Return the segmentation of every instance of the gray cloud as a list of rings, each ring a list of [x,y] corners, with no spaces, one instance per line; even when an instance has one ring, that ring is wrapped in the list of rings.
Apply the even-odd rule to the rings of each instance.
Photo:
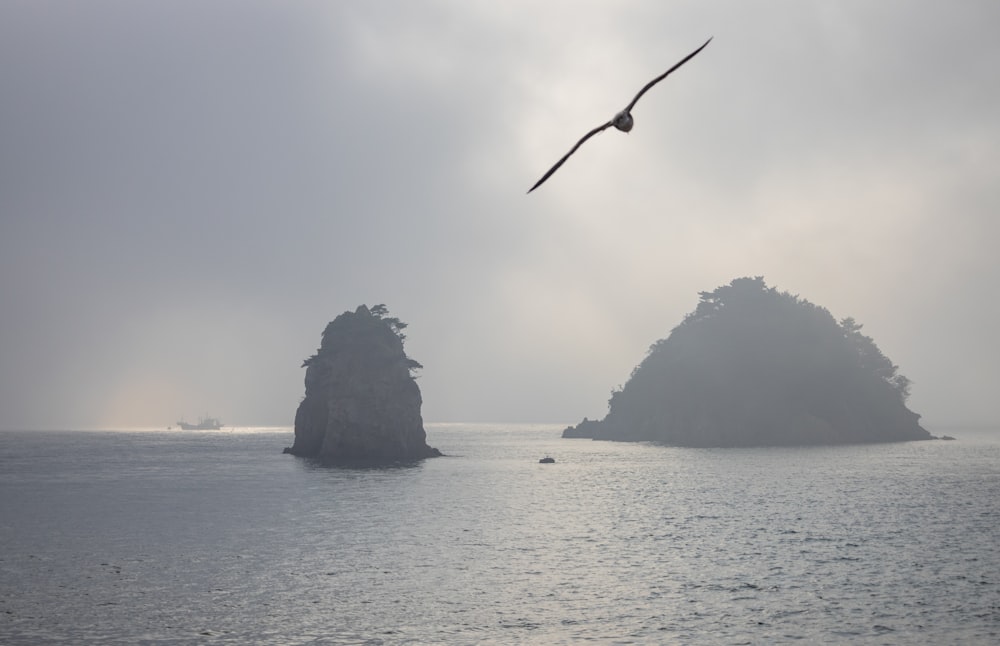
[[[610,5],[430,2],[318,3],[167,3],[7,4],[0,8],[0,336],[0,427],[161,425],[209,411],[237,424],[289,424],[302,390],[300,361],[314,351],[325,322],[361,303],[384,302],[409,325],[408,352],[425,365],[421,382],[427,420],[573,421],[602,415],[610,388],[624,381],[651,342],[666,335],[705,291],[742,275],[754,275],[859,321],[914,383],[911,407],[933,423],[992,423],[989,393],[995,389],[996,253],[1000,171],[997,70],[1000,50],[990,32],[1000,13],[993,3],[884,2],[660,3],[637,1]],[[590,141],[540,190],[526,197],[527,189],[581,134],[619,110],[643,83],[712,35],[716,39],[698,58],[642,99],[631,135],[608,131]]]

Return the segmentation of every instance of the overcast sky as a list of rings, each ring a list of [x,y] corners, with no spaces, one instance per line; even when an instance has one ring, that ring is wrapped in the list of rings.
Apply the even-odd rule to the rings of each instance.
[[[0,0],[0,429],[161,426],[210,413],[234,425],[290,425],[304,390],[302,360],[316,351],[323,327],[341,312],[381,302],[408,324],[407,353],[424,365],[420,378],[426,421],[566,422],[604,417],[610,392],[697,303],[699,292],[751,275],[857,321],[913,383],[909,404],[932,431],[954,424],[997,424],[996,393],[1000,391],[1000,255],[1000,4],[993,0],[689,2],[627,1],[144,2]],[[624,107],[640,87],[711,37],[712,44],[638,102],[630,135],[609,129],[589,141],[537,191],[524,193],[580,136]]]

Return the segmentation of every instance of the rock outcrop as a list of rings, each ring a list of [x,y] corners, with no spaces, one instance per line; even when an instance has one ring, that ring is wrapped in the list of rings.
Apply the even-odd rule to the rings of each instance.
[[[828,311],[790,294],[766,287],[762,277],[737,279],[711,292],[701,292],[701,302],[668,337],[653,344],[624,387],[613,392],[606,417],[601,421],[586,420],[565,430],[562,436],[625,441],[653,441],[676,446],[713,447],[836,444],[933,439],[918,423],[920,416],[905,407],[910,383],[850,317],[838,323]]]
[[[296,412],[294,445],[284,451],[299,456],[315,458],[325,463],[350,464],[388,464],[413,461],[442,455],[439,451],[427,445],[421,414],[422,397],[411,371],[422,366],[406,356],[403,346],[405,324],[388,316],[385,306],[377,305],[370,309],[363,305],[353,312],[345,312],[326,326],[318,352],[303,363],[306,368],[305,395]]]

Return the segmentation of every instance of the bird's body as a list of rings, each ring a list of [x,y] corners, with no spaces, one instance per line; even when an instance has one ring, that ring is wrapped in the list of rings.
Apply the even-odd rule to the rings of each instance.
[[[648,83],[643,87],[626,107],[607,122],[595,128],[582,137],[565,156],[561,159],[551,168],[543,176],[528,192],[529,193],[536,189],[550,177],[583,143],[593,136],[612,126],[621,131],[627,133],[631,131],[634,125],[634,120],[631,114],[631,110],[646,91],[665,78],[701,51],[713,38],[709,38],[705,43],[665,72]]]
[[[627,133],[631,131],[635,121],[629,112],[624,110],[620,112],[612,119],[611,124],[612,125],[619,130]]]

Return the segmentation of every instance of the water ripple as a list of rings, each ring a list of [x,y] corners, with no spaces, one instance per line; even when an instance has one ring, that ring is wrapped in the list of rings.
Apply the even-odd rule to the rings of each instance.
[[[429,427],[430,443],[458,457],[430,460],[412,468],[355,470],[322,469],[279,453],[288,433],[216,436],[171,434],[0,434],[0,641],[6,643],[149,644],[666,643],[995,643],[1000,640],[1000,443],[992,440],[805,449],[696,450],[558,439],[558,427]],[[537,465],[539,455],[555,455],[555,465]]]

